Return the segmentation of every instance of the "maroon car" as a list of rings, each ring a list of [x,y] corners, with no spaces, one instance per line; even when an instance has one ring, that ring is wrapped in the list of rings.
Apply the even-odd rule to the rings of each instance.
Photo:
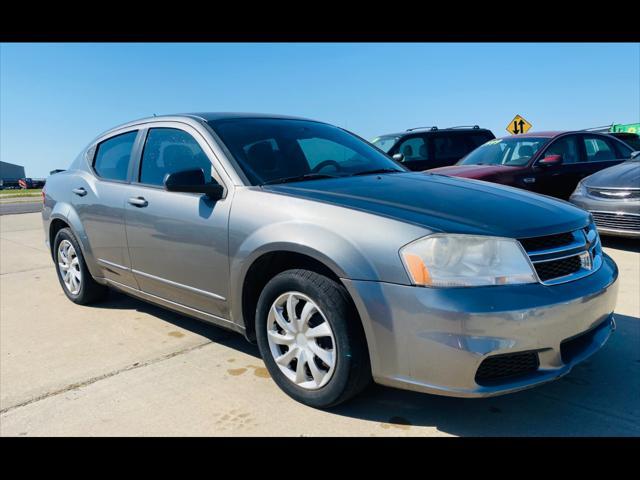
[[[488,141],[460,160],[456,165],[428,170],[433,173],[483,180],[521,188],[567,200],[581,179],[598,171],[629,159],[633,150],[620,140],[610,135],[586,132],[575,131],[573,132],[538,132],[505,137]]]

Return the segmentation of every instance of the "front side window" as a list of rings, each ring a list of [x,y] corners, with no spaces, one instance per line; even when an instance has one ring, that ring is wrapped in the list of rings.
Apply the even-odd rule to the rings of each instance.
[[[587,161],[592,162],[607,161],[616,159],[616,154],[613,148],[613,146],[603,139],[598,137],[593,137],[585,136],[583,139],[586,153]]]
[[[199,169],[203,171],[206,183],[212,180],[212,166],[208,158],[196,140],[188,133],[178,129],[168,128],[153,128],[149,130],[144,148],[140,170],[140,183],[150,185],[161,186],[167,174],[181,171]]]
[[[108,180],[127,181],[128,170],[132,151],[138,131],[133,131],[110,138],[100,143],[95,154],[93,165],[95,172],[101,177]]]
[[[568,136],[559,139],[551,144],[544,156],[557,155],[561,155],[564,164],[570,164],[580,162],[577,140],[575,136]]]
[[[402,142],[399,146],[398,152],[403,154],[405,162],[429,160],[428,150],[426,140],[422,137],[412,137]]]
[[[292,181],[298,177],[313,178],[354,175],[376,170],[406,171],[394,161],[367,142],[337,127],[318,122],[303,120],[263,118],[238,118],[210,121],[209,125],[220,138],[252,185],[258,185],[283,181]]]
[[[547,142],[549,138],[521,137],[510,137],[503,139],[495,139],[487,142],[473,151],[457,163],[464,165],[491,165],[522,166],[526,165],[531,159]]]

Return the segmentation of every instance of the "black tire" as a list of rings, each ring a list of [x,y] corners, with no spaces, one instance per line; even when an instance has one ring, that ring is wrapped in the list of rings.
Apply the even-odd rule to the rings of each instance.
[[[371,381],[371,371],[368,351],[361,323],[345,288],[340,284],[326,277],[311,271],[297,269],[283,272],[271,279],[264,288],[259,298],[256,313],[256,337],[262,357],[271,376],[279,387],[292,398],[311,407],[326,409],[347,401],[362,391]],[[335,338],[337,355],[335,368],[331,377],[327,384],[317,390],[310,390],[300,387],[286,377],[276,363],[270,349],[267,337],[267,319],[269,310],[276,299],[281,295],[290,291],[299,292],[307,296],[320,307],[331,327]]]
[[[65,294],[72,302],[82,305],[87,305],[96,302],[105,298],[108,293],[108,288],[98,283],[94,280],[87,267],[80,246],[73,233],[70,228],[63,228],[58,231],[55,237],[53,245],[53,256],[57,275],[61,286]],[[63,240],[67,240],[72,244],[77,256],[82,278],[79,292],[75,295],[69,291],[63,280],[61,272],[58,266],[58,247]]]

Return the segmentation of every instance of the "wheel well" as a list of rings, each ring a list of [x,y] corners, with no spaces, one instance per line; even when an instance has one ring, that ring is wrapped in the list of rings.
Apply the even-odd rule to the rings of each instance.
[[[246,331],[246,337],[255,342],[255,314],[259,297],[264,287],[271,278],[284,271],[292,269],[303,269],[312,271],[327,277],[342,285],[340,279],[331,269],[321,262],[307,255],[286,251],[279,251],[265,254],[255,260],[249,269],[244,279],[242,291],[242,314]]]
[[[54,219],[51,223],[49,230],[49,241],[51,252],[53,252],[55,238],[59,230],[63,228],[68,228],[69,226],[67,223],[60,219]]]

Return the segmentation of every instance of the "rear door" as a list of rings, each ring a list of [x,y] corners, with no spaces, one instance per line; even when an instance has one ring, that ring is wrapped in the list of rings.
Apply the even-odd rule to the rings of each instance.
[[[207,182],[213,177],[219,184],[226,185],[212,163],[217,162],[209,145],[195,128],[176,122],[159,122],[144,132],[145,140],[139,164],[134,175],[132,192],[126,200],[126,231],[133,272],[142,292],[224,319],[228,319],[227,305],[229,272],[228,253],[228,222],[231,199],[228,187],[225,198],[215,201],[203,194],[166,191],[162,182],[167,173],[199,168],[203,170]]]
[[[601,170],[620,163],[628,159],[630,154],[623,146],[618,145],[616,141],[603,135],[585,134],[581,136],[581,146],[583,150],[583,155],[585,159],[585,166],[582,178]],[[629,156],[624,154],[628,152]]]
[[[87,152],[87,160],[91,166],[93,174],[76,175],[71,186],[73,203],[89,240],[93,255],[100,266],[105,278],[130,287],[138,288],[130,269],[130,259],[128,253],[124,221],[126,200],[131,194],[130,178],[133,160],[140,141],[139,130],[131,129],[106,138],[98,143]]]

